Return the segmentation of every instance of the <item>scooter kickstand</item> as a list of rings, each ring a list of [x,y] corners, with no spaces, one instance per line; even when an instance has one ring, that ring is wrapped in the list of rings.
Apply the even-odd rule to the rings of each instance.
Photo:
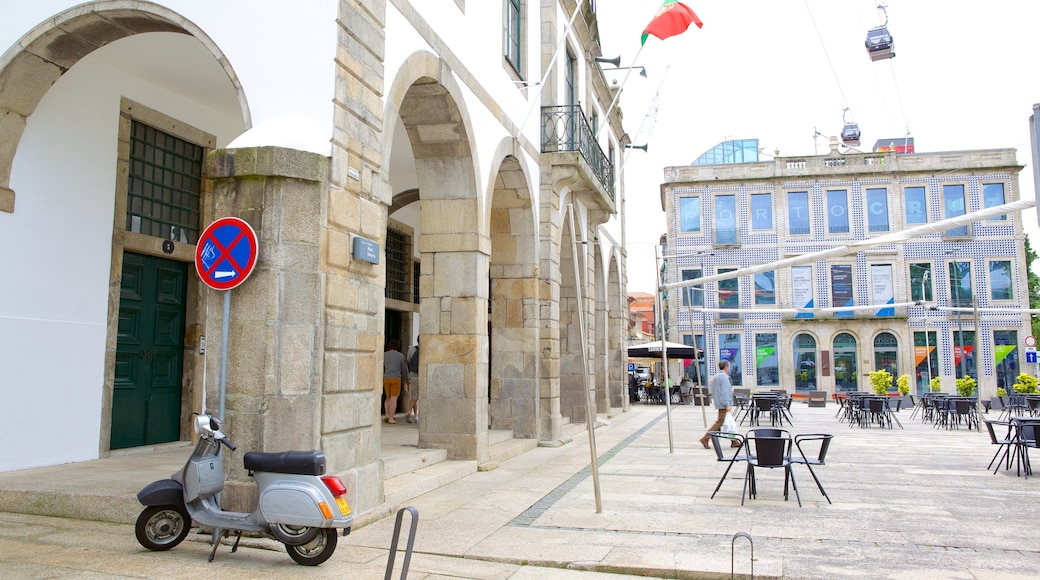
[[[231,549],[231,552],[234,553],[236,552],[241,538],[242,532],[240,529],[239,531],[237,531],[236,539]]]
[[[214,560],[216,551],[220,544],[220,539],[227,535],[227,531],[214,528],[213,531],[213,547],[208,560],[210,563]]]

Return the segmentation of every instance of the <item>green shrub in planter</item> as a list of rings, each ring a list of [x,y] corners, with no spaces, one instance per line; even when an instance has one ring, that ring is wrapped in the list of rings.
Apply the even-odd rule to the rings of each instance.
[[[909,395],[910,391],[909,380],[909,374],[902,374],[897,380],[897,388],[900,395],[905,396]]]
[[[892,376],[885,368],[869,372],[869,380],[874,393],[880,395],[885,395],[892,384]]]
[[[969,376],[956,379],[956,388],[959,395],[963,397],[968,397],[974,394],[976,387],[976,383],[975,379]]]
[[[997,388],[996,392],[996,396],[998,397],[1002,397],[1007,396],[1007,392],[1006,389],[1002,388]]]
[[[930,386],[931,392],[941,392],[941,377],[933,377],[930,381]]]
[[[1022,373],[1017,378],[1017,382],[1012,385],[1014,392],[1022,394],[1034,394],[1038,392],[1038,379],[1028,374]]]

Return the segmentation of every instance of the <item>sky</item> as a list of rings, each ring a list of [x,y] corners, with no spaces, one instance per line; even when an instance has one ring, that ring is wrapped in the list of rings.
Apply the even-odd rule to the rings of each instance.
[[[779,150],[780,157],[827,153],[829,136],[841,134],[844,108],[862,131],[861,151],[869,151],[877,139],[903,136],[909,131],[918,152],[1014,148],[1023,171],[1019,174],[1020,198],[1035,198],[1028,119],[1034,103],[1040,103],[1040,75],[1030,74],[1040,56],[1035,40],[1040,20],[1040,2],[1033,0],[992,0],[983,3],[958,0],[887,0],[888,29],[894,38],[896,58],[872,63],[863,45],[868,30],[884,22],[874,0],[683,0],[705,22],[702,30],[693,26],[683,34],[663,40],[650,36],[641,49],[640,35],[664,0],[596,0],[603,57],[621,56],[621,66],[646,66],[647,78],[603,65],[608,80],[618,80],[624,127],[635,145],[648,144],[648,152],[628,149],[624,158],[628,292],[655,292],[655,244],[667,228],[659,197],[664,167],[688,165],[701,154],[727,139],[759,139],[764,162]],[[1032,209],[1022,215],[1033,248],[1040,247],[1040,221]],[[649,113],[657,93],[657,116]]]

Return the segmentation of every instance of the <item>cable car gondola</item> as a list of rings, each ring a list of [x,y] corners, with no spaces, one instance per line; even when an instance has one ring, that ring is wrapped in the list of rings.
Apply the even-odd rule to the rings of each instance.
[[[887,28],[888,19],[885,5],[880,4],[876,7],[883,12],[885,19],[884,23],[880,26],[870,29],[867,34],[865,42],[865,46],[872,61],[878,61],[892,58],[895,56],[893,39]]]
[[[844,145],[849,146],[856,146],[860,145],[861,139],[861,133],[857,123],[846,119],[848,108],[843,109],[843,121],[844,125],[841,134],[841,138]]]

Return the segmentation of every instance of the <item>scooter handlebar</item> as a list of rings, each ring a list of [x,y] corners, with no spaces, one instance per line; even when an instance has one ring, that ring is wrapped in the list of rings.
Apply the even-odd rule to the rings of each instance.
[[[225,438],[219,438],[218,441],[222,444],[226,446],[229,450],[234,451],[238,448],[228,440]]]

